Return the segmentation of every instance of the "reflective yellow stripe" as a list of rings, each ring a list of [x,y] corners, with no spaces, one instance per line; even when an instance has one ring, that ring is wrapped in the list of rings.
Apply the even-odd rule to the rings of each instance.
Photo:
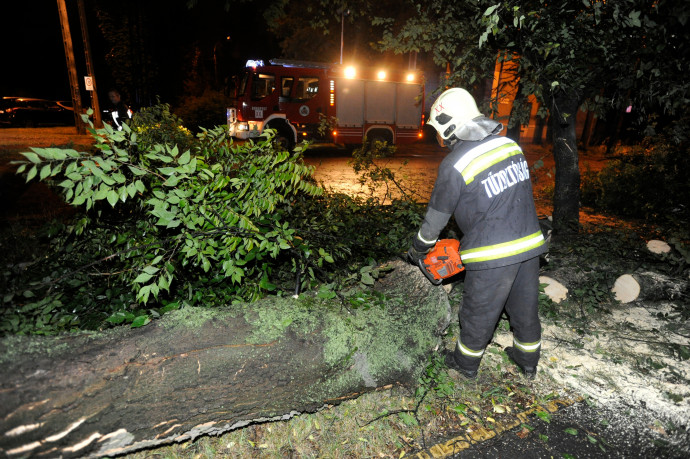
[[[460,340],[457,342],[459,350],[462,352],[461,353],[468,356],[478,358],[483,356],[484,350],[479,351],[475,351],[468,348],[462,344]]]
[[[492,151],[507,144],[511,144],[518,145],[513,141],[506,137],[498,137],[500,138],[495,138],[476,147],[470,150],[459,159],[454,166],[455,169],[462,173],[463,170],[473,161],[484,154]]]
[[[522,343],[518,341],[518,340],[514,338],[514,346],[525,352],[535,352],[540,348],[541,344],[541,340],[535,342],[529,343]]]
[[[526,252],[541,246],[545,242],[541,230],[519,239],[499,244],[471,249],[465,251],[461,251],[461,256],[462,262],[466,264],[476,262],[486,261],[504,258]]]
[[[466,184],[470,184],[478,174],[492,166],[512,156],[518,155],[522,153],[522,151],[516,143],[511,143],[495,149],[479,157],[470,163],[461,173],[462,174]]]

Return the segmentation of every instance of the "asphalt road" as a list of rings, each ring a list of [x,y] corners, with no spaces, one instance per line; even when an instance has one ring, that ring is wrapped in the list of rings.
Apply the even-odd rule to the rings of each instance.
[[[548,423],[534,415],[530,416],[529,428],[519,427],[481,443],[476,444],[457,454],[448,457],[467,459],[484,458],[527,459],[568,458],[687,458],[690,454],[690,445],[686,432],[669,432],[661,425],[654,425],[655,421],[638,408],[630,409],[623,407],[594,407],[582,402],[552,413]]]

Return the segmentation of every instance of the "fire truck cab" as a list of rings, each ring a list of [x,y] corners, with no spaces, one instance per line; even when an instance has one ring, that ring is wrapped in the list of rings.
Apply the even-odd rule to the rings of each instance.
[[[227,119],[229,134],[240,139],[258,138],[266,128],[276,129],[276,139],[290,150],[301,138],[340,144],[361,144],[364,138],[386,140],[391,144],[411,142],[422,137],[423,114],[423,85],[421,72],[413,71],[389,71],[378,69],[366,69],[358,70],[353,67],[297,61],[271,60],[269,65],[264,65],[262,61],[248,61],[246,70],[237,87],[236,107],[227,108]],[[318,128],[324,119],[336,121],[325,135],[319,135]]]

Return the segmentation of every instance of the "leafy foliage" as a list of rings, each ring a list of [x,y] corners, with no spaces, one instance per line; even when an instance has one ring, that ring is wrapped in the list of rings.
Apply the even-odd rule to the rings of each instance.
[[[388,167],[388,160],[396,151],[396,147],[387,143],[388,141],[370,140],[365,137],[362,146],[355,149],[349,163],[357,175],[360,184],[369,188],[372,196],[378,193],[384,203],[387,199],[392,202],[399,198],[407,201],[413,200],[418,196],[415,190],[407,188],[396,173]],[[396,172],[401,172],[402,168],[408,164],[406,160]]]
[[[680,1],[670,0],[650,3],[639,0],[612,2],[573,0],[551,3],[540,0],[526,1],[508,1],[482,0],[475,2],[446,2],[442,0],[430,0],[423,2],[408,2],[408,9],[415,12],[401,21],[400,14],[388,13],[372,21],[385,28],[381,43],[382,49],[406,52],[421,50],[433,53],[434,61],[441,66],[449,64],[452,72],[444,86],[459,86],[475,89],[476,94],[487,101],[488,96],[479,83],[492,74],[495,61],[514,61],[519,90],[509,125],[524,123],[529,112],[525,107],[529,96],[533,94],[541,105],[540,115],[551,114],[557,172],[554,199],[554,229],[569,231],[575,228],[578,220],[579,176],[574,118],[578,107],[585,103],[603,115],[606,108],[621,109],[632,104],[643,117],[654,111],[671,113],[687,105],[689,86],[683,72],[684,64],[679,50],[686,47],[688,32],[686,25],[688,15]],[[492,94],[491,104],[495,107],[499,99],[506,96],[500,88]]]
[[[169,104],[163,103],[159,103],[150,107],[145,107],[134,114],[133,119],[129,122],[129,126],[137,134],[136,141],[138,151],[145,151],[157,144],[162,144],[177,145],[178,149],[185,150],[190,149],[195,139],[188,129],[183,126],[183,120],[172,113]]]
[[[421,221],[422,207],[409,200],[394,200],[390,206],[375,197],[364,200],[338,194],[326,194],[311,179],[312,169],[302,164],[300,147],[293,154],[275,149],[270,133],[256,143],[232,144],[222,127],[202,131],[194,140],[165,104],[147,110],[122,131],[91,129],[97,141],[93,152],[54,148],[36,149],[26,153],[18,169],[29,180],[42,179],[61,191],[67,202],[84,211],[72,222],[52,224],[46,231],[49,249],[24,267],[18,265],[2,275],[3,295],[0,333],[50,333],[81,328],[90,329],[119,324],[143,325],[168,311],[188,304],[210,306],[257,300],[268,293],[285,294],[317,287],[320,298],[334,298],[343,286],[368,287],[386,270],[376,262],[401,254]],[[342,300],[345,307],[367,309],[381,300],[365,291]],[[381,177],[378,185],[396,176]],[[190,145],[184,151],[178,144]]]
[[[294,228],[282,218],[290,201],[297,196],[319,196],[323,191],[310,180],[312,170],[303,164],[299,154],[274,150],[269,135],[256,144],[234,145],[227,139],[223,127],[202,132],[192,150],[182,151],[175,145],[157,143],[142,151],[137,132],[126,126],[120,133],[107,126],[104,130],[92,130],[97,141],[95,153],[56,148],[34,149],[23,154],[26,160],[19,165],[18,172],[26,175],[27,181],[37,178],[48,181],[61,189],[67,202],[86,210],[86,215],[70,228],[70,238],[88,237],[90,242],[99,241],[98,251],[91,243],[89,254],[96,259],[76,271],[104,264],[111,268],[108,277],[123,297],[122,308],[110,316],[110,323],[129,322],[143,326],[150,314],[124,311],[132,299],[124,286],[129,286],[139,304],[145,307],[155,304],[163,313],[171,298],[204,304],[253,300],[276,287],[269,281],[275,264],[301,250],[301,257],[333,260],[326,251],[310,250],[307,242],[297,240]],[[63,294],[44,287],[67,278],[74,282],[70,270],[63,265],[62,272],[39,285],[37,291],[24,290],[23,298],[39,298],[39,291],[47,296],[23,306],[29,310],[47,310],[49,305],[57,306]],[[79,321],[71,319],[63,324],[73,326]],[[16,322],[9,331],[20,331]],[[208,288],[212,285],[222,286],[217,290]],[[12,301],[15,296],[6,296],[5,301]]]
[[[598,209],[623,216],[655,219],[656,221],[677,222],[686,225],[690,218],[690,184],[687,178],[687,172],[690,168],[690,143],[675,144],[666,136],[661,135],[645,139],[641,145],[620,151],[619,157],[612,161],[602,170],[597,173],[590,172],[584,176],[583,187],[583,202]]]

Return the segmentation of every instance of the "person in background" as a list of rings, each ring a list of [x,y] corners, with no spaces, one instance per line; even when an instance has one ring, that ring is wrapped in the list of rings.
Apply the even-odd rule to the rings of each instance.
[[[122,123],[132,118],[132,110],[122,101],[120,93],[116,89],[111,89],[108,93],[109,99],[112,105],[111,114],[114,124],[118,130],[122,130]]]

